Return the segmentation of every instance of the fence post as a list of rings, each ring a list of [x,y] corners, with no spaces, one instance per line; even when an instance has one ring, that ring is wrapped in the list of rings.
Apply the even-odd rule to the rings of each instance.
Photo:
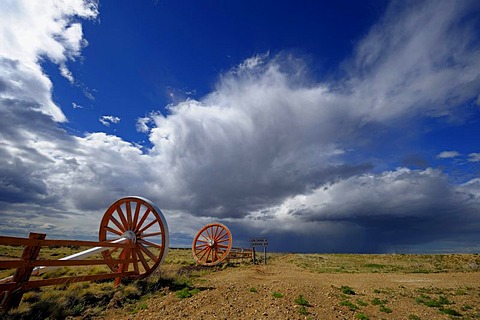
[[[34,245],[27,245],[24,249],[21,259],[22,260],[27,262],[25,266],[17,269],[16,270],[13,276],[12,282],[17,284],[16,288],[6,293],[3,300],[2,305],[5,309],[7,311],[12,308],[17,308],[19,305],[24,292],[24,291],[21,287],[22,283],[28,282],[34,267],[29,264],[28,262],[36,260],[40,251],[41,247],[37,241]],[[29,239],[40,240],[44,240],[47,234],[33,233],[29,233]]]

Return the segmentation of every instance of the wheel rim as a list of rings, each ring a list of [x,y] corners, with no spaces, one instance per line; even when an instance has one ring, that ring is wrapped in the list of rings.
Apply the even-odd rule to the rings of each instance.
[[[105,213],[100,224],[99,237],[100,242],[111,242],[125,237],[126,241],[135,244],[134,249],[121,249],[117,248],[107,249],[101,253],[106,260],[113,259],[128,259],[133,260],[133,262],[121,264],[107,264],[113,272],[122,272],[133,271],[138,274],[138,278],[142,278],[146,277],[155,271],[163,261],[168,251],[169,237],[168,227],[165,219],[160,209],[147,199],[139,197],[126,197],[118,200],[111,205]]]
[[[221,263],[228,255],[230,251],[232,243],[232,236],[230,230],[224,225],[220,223],[212,223],[204,226],[196,235],[192,244],[192,251],[194,258],[199,264],[207,266],[213,266]]]

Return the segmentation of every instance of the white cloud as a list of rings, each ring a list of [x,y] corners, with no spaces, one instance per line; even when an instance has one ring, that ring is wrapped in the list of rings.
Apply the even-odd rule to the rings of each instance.
[[[67,67],[65,64],[61,64],[59,68],[60,70],[61,75],[67,79],[71,84],[74,84],[75,82],[75,80],[71,72]]]
[[[149,133],[151,129],[149,125],[153,125],[154,123],[154,117],[161,116],[161,112],[150,112],[149,114],[144,117],[137,118],[136,129],[138,132]]]
[[[41,72],[39,65],[31,65],[25,64],[17,60],[13,60],[0,57],[0,80],[6,84],[4,91],[0,92],[0,100],[15,100],[24,102],[23,106],[40,111],[49,115],[57,121],[67,121],[64,115],[59,107],[55,105],[51,98],[52,82]]]
[[[479,162],[480,160],[480,153],[470,153],[468,156],[468,161],[473,162]]]
[[[151,118],[149,117],[142,117],[137,119],[136,129],[138,132],[142,132],[145,133],[149,132],[150,128],[148,127],[148,123],[151,122]]]
[[[478,4],[474,1],[422,1],[406,4],[395,0],[389,7],[385,16],[358,45],[354,58],[347,67],[352,75],[348,85],[352,87],[353,96],[360,102],[355,112],[366,120],[381,121],[405,115],[413,116],[424,115],[437,117],[444,116],[454,116],[453,110],[460,104],[477,95],[476,91],[479,85],[480,61],[480,49],[472,41],[476,36],[475,19],[468,18],[470,13],[478,10]]]
[[[82,29],[79,23],[74,22],[75,17],[94,19],[98,14],[96,2],[87,0],[40,1],[31,0],[17,1],[1,1],[0,6],[1,17],[0,22],[0,61],[2,65],[0,72],[0,78],[6,78],[13,82],[7,93],[0,93],[0,98],[6,98],[13,97],[34,102],[37,109],[51,116],[57,121],[66,121],[66,117],[58,106],[52,101],[51,94],[52,85],[49,79],[42,71],[39,62],[42,58],[47,58],[59,65],[61,74],[73,83],[73,76],[66,66],[66,61],[78,57],[80,50],[84,44]]]
[[[259,55],[255,55],[252,57],[247,59],[238,66],[238,68],[234,69],[233,72],[241,72],[244,70],[250,70],[255,69],[263,63],[268,58],[270,54],[267,51],[267,53]]]
[[[445,176],[439,170],[427,169],[422,171],[403,168],[399,168],[394,171],[386,171],[379,174],[363,174],[338,181],[318,188],[307,194],[286,199],[280,206],[274,208],[272,212],[275,216],[298,216],[309,221],[314,220],[346,220],[354,218],[369,218],[374,216],[405,217],[411,216],[419,218],[423,215],[431,215],[436,208],[445,206],[441,202],[450,202],[454,196],[454,192],[448,184]]]
[[[78,55],[82,46],[82,29],[80,24],[73,21],[74,17],[89,18],[94,18],[98,15],[97,7],[94,1],[82,0],[48,0],[40,2],[33,0],[25,0],[23,1],[2,1],[1,7],[2,15],[2,22],[0,26],[0,35],[1,39],[0,54],[5,57],[31,63],[35,63],[40,56],[44,55],[56,63],[65,62],[69,56],[74,57]]]
[[[480,178],[475,178],[460,185],[458,188],[459,191],[467,195],[471,200],[476,199],[477,202],[480,198]]]
[[[106,116],[102,116],[99,120],[102,124],[108,127],[109,127],[111,123],[115,123],[113,124],[119,123],[121,119],[120,118],[115,116],[108,115]]]
[[[461,155],[459,152],[455,151],[442,151],[444,152],[440,152],[437,156],[437,158],[441,158],[445,159],[450,158],[455,158]]]

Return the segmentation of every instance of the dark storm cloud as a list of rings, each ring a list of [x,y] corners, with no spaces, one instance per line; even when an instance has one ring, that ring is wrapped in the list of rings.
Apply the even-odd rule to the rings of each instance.
[[[206,175],[199,179],[188,180],[188,187],[195,196],[189,209],[196,215],[201,216],[220,217],[241,218],[254,211],[277,204],[286,198],[299,194],[304,194],[327,183],[363,173],[371,169],[371,165],[360,165],[356,166],[342,165],[323,168],[315,168],[308,172],[299,171],[271,173],[262,171],[267,169],[268,165],[255,168],[244,166],[239,162],[232,173],[232,166],[223,170],[220,168],[210,176]],[[235,177],[236,173],[244,178]],[[259,171],[251,173],[251,169]],[[230,180],[231,185],[227,185]]]
[[[0,174],[0,201],[7,202],[19,203],[37,201],[46,196],[47,194],[46,186],[42,179],[32,177],[32,168],[19,159],[9,159],[4,154],[2,157],[2,151],[0,150],[1,163]]]
[[[62,129],[58,125],[50,116],[39,111],[39,105],[33,100],[29,101],[7,97],[14,97],[15,88],[11,88],[14,85],[0,79],[1,82],[5,84],[3,94],[0,99],[0,200],[6,202],[28,203],[36,201],[40,203],[52,201],[57,196],[49,194],[46,181],[49,177],[43,172],[45,168],[54,165],[53,161],[36,142],[44,141],[56,146],[54,149],[67,151],[76,149],[76,141]],[[3,59],[3,65],[15,68],[19,64],[14,62]],[[11,69],[10,72],[15,72],[15,69]]]
[[[480,191],[480,181],[476,180],[460,186],[452,186],[445,175],[438,171],[429,169],[421,171],[401,169],[380,175],[366,174],[349,178],[333,184],[326,188],[321,188],[306,196],[298,196],[288,201],[281,206],[273,209],[268,219],[259,223],[262,228],[270,229],[269,225],[278,220],[284,223],[297,223],[298,227],[285,228],[285,236],[291,232],[293,236],[302,232],[319,243],[313,248],[322,251],[340,250],[342,247],[345,252],[381,252],[404,251],[408,248],[419,244],[434,243],[447,240],[462,243],[474,243],[479,240],[478,231],[480,224]],[[329,237],[341,243],[351,243],[349,247],[332,246],[324,240]],[[316,231],[308,229],[308,225],[317,225]],[[272,230],[280,237],[282,233]],[[463,250],[470,250],[467,245]],[[429,248],[439,250],[443,248]]]
[[[6,91],[7,87],[7,83],[5,82],[1,79],[0,80],[0,93],[4,91]]]

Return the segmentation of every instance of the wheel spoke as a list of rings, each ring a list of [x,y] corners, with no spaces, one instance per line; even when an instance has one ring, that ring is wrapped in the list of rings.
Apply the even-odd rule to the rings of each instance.
[[[214,227],[211,227],[209,228],[210,232],[210,236],[213,240],[214,237],[214,232],[215,234],[214,229]]]
[[[141,235],[141,238],[151,237],[154,236],[161,235],[163,234],[160,230],[160,232],[151,233],[149,234],[145,234]]]
[[[215,240],[219,240],[225,237],[226,236],[228,236],[228,234],[226,231],[223,235],[220,236]]]
[[[138,250],[137,253],[140,259],[141,263],[147,272],[148,271],[150,270],[150,267],[147,262],[141,250]]]
[[[212,250],[212,262],[214,262],[218,260],[218,256],[216,256],[216,251],[214,250]]]
[[[231,239],[227,238],[226,239],[217,241],[217,243],[222,243],[227,242]]]
[[[208,252],[207,258],[206,260],[208,261],[212,261],[213,263],[213,251],[211,248]]]
[[[211,238],[210,231],[209,233],[210,228],[206,228],[208,229],[205,229],[206,235],[207,233],[207,238]]]
[[[116,241],[120,239],[125,239],[122,237],[117,237],[109,239],[108,238],[107,242],[111,242]]]
[[[127,217],[128,230],[130,230],[132,226],[132,216],[130,200],[125,203],[127,214],[126,213]]]
[[[137,222],[138,222],[139,214],[141,206],[141,203],[140,202],[136,202],[136,206],[133,220],[133,224],[132,227],[135,228],[136,228]]]
[[[112,216],[110,216],[109,219],[118,227],[120,231],[124,232],[126,230],[116,218]]]
[[[163,249],[163,245],[159,244],[146,240],[139,238],[141,239],[137,239],[138,242],[145,244],[149,246],[155,247],[161,249]]]
[[[203,251],[205,251],[209,249],[209,247],[206,247],[202,249],[198,251],[197,251],[199,248],[198,249],[196,248],[196,253],[197,255],[201,253]]]
[[[214,227],[210,227],[209,230],[210,230],[211,238],[214,238],[215,230],[214,232]]]
[[[213,263],[214,262],[218,260],[216,257],[216,253],[215,250],[212,249],[211,258]]]
[[[123,212],[121,208],[121,206],[118,206],[116,211],[119,216],[122,223],[124,225],[124,229],[127,230],[128,230],[128,223]]]
[[[200,256],[200,260],[203,260],[203,258],[205,255],[206,254],[210,252],[208,251],[211,251],[210,247],[207,247],[205,251],[201,257]],[[207,257],[208,259],[208,256]]]
[[[150,251],[144,246],[141,244],[139,244],[139,248],[144,252],[155,262],[157,261],[158,257],[157,257]]]
[[[139,274],[139,270],[138,259],[137,255],[136,250],[132,250],[132,255],[134,270],[136,274]]]
[[[110,227],[106,226],[104,228],[105,230],[118,235],[121,236],[122,236],[122,232],[119,231]]]
[[[152,226],[159,221],[155,218],[154,220],[149,223],[149,224],[139,231],[137,232],[140,234],[151,227]]]
[[[150,208],[147,207],[147,209],[143,215],[140,221],[137,226],[136,225],[135,231],[138,232],[145,221],[148,215],[151,211]]]
[[[226,245],[221,244],[217,244],[217,247],[224,248],[228,248],[228,246]]]

